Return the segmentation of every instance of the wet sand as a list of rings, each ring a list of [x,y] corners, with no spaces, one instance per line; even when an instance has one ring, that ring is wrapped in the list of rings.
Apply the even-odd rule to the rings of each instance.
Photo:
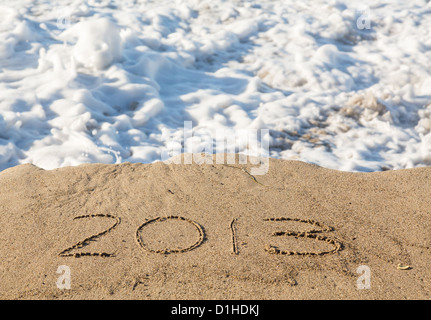
[[[254,164],[168,164],[160,162],[149,164],[88,164],[46,171],[29,164],[17,166],[0,172],[0,299],[7,299],[339,299],[430,299],[431,275],[429,264],[431,257],[431,167],[368,173],[355,173],[330,170],[301,162],[270,159],[267,174],[251,175]],[[70,290],[67,285],[64,270],[70,271]]]

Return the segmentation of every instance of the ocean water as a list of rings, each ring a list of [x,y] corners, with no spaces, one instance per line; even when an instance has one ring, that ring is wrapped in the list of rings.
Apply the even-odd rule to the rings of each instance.
[[[303,161],[342,171],[378,171],[431,165],[431,2],[423,0],[380,0],[367,4],[363,1],[307,0],[236,1],[218,0],[162,0],[152,1],[64,0],[60,1],[0,0],[0,170],[24,163],[32,163],[45,169],[88,163],[154,162],[161,160],[166,150],[223,152],[229,151]],[[254,148],[248,139],[242,139],[249,133],[256,133],[256,141],[267,147]],[[217,143],[216,135],[227,143]]]

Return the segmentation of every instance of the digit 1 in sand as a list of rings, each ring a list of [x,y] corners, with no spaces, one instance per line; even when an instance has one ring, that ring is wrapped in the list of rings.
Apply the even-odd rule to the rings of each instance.
[[[239,253],[238,248],[236,237],[235,222],[236,224],[237,218],[233,218],[230,224],[231,233],[232,237],[232,253],[236,255]]]

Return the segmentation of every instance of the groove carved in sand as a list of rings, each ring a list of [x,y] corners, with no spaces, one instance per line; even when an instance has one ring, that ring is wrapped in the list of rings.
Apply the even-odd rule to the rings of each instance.
[[[309,251],[294,251],[282,250],[270,245],[266,245],[265,250],[269,253],[273,254],[286,255],[301,255],[308,256],[323,255],[331,253],[335,253],[341,250],[342,246],[341,242],[329,237],[320,234],[320,233],[333,231],[333,228],[311,219],[305,219],[293,218],[282,217],[278,218],[267,218],[263,221],[292,221],[304,223],[319,227],[321,229],[313,229],[306,232],[288,231],[278,231],[273,233],[272,236],[292,236],[296,238],[309,238],[314,239],[325,242],[332,245],[333,249],[331,250],[317,252]]]
[[[81,248],[88,244],[92,240],[99,238],[104,235],[113,230],[120,222],[120,218],[112,215],[106,214],[93,214],[91,215],[83,215],[75,217],[74,220],[80,219],[91,218],[105,218],[114,219],[115,223],[110,227],[99,233],[90,236],[81,241],[80,241],[68,248],[58,253],[59,256],[64,257],[69,257],[74,256],[72,257],[78,258],[84,256],[90,256],[111,257],[115,255],[113,253],[99,252],[79,252],[71,253],[72,250]]]
[[[157,217],[153,219],[148,220],[139,227],[136,232],[136,238],[138,245],[148,252],[165,254],[172,253],[183,253],[192,250],[201,245],[204,239],[204,232],[201,226],[193,220],[189,219],[179,216],[169,216],[165,217]],[[197,230],[199,234],[197,241],[188,247],[184,248],[176,249],[169,249],[169,248],[154,250],[156,249],[151,249],[147,246],[145,244],[139,234],[142,229],[147,225],[152,223],[165,221],[170,219],[179,220],[185,221],[193,225]]]
[[[238,248],[236,237],[236,232],[235,225],[234,225],[237,219],[235,218],[233,218],[230,224],[230,226],[232,237],[232,253],[237,254],[239,253]]]

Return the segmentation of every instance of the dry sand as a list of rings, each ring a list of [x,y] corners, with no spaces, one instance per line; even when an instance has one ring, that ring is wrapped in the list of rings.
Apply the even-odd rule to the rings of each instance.
[[[46,171],[29,164],[14,167],[0,172],[0,298],[5,299],[415,299],[429,299],[431,291],[431,167],[370,173],[352,173],[335,171],[300,162],[270,159],[268,174],[258,176],[250,176],[252,165],[194,164],[121,164],[115,165],[89,164]],[[67,265],[71,272],[71,289],[59,289],[57,267]],[[370,289],[358,289],[358,284],[368,284],[357,271],[359,266],[368,266],[370,273]],[[398,264],[411,266],[408,270],[398,270]]]

